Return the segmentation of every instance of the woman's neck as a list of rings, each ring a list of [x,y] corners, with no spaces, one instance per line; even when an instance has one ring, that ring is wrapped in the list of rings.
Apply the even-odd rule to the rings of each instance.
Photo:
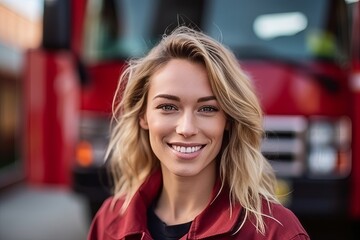
[[[155,213],[162,221],[169,225],[179,224],[189,222],[191,221],[204,210],[209,203],[211,199],[213,189],[216,177],[215,167],[209,166],[210,167],[198,175],[189,177],[185,177],[177,176],[163,170],[163,188],[161,192],[157,203],[155,206]]]

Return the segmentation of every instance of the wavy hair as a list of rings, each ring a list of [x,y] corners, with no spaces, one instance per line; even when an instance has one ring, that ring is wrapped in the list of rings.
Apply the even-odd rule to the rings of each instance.
[[[110,158],[110,167],[114,181],[114,189],[115,199],[121,197],[125,198],[123,210],[127,207],[133,195],[149,174],[160,165],[150,146],[148,132],[141,128],[139,124],[139,117],[144,113],[146,106],[147,93],[149,89],[149,80],[152,75],[172,59],[178,58],[201,63],[205,66],[212,90],[221,107],[228,117],[229,128],[224,136],[222,149],[219,155],[219,172],[223,185],[227,185],[230,190],[230,205],[237,203],[241,204],[258,231],[265,234],[265,225],[262,217],[272,217],[262,214],[262,199],[272,202],[277,202],[274,192],[275,177],[271,166],[261,153],[260,146],[264,133],[262,120],[263,116],[262,110],[250,80],[241,68],[234,54],[220,43],[203,33],[180,25],[170,35],[165,35],[162,39],[145,57],[135,60],[131,60],[121,76],[114,100],[113,111],[112,131],[108,151]]]

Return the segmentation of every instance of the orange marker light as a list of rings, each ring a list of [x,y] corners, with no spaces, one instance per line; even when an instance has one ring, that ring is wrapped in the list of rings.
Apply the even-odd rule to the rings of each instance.
[[[76,159],[78,164],[83,167],[88,167],[92,164],[93,160],[93,155],[92,146],[89,142],[85,141],[80,141],[82,142],[78,143],[76,153]]]

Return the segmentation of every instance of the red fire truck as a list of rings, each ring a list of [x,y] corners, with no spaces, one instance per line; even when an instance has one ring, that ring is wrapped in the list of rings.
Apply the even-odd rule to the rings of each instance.
[[[252,78],[266,115],[264,125],[267,132],[262,148],[264,154],[273,165],[279,180],[278,193],[284,204],[305,219],[347,219],[351,223],[358,223],[360,216],[360,98],[360,5],[358,1],[331,0],[303,1],[269,0],[265,1],[245,0],[238,1],[202,0],[195,1],[183,0],[102,0],[55,0],[45,1],[44,16],[44,34],[41,48],[28,51],[25,65],[25,129],[26,133],[25,150],[28,181],[37,184],[58,184],[68,186],[87,197],[94,211],[111,192],[108,187],[111,183],[106,173],[104,154],[107,143],[112,100],[119,76],[128,59],[143,56],[164,34],[179,24],[186,24],[201,30],[222,42],[234,51],[241,65]]]

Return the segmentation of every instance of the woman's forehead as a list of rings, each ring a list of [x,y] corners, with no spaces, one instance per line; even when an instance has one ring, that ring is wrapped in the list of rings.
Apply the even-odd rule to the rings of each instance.
[[[209,96],[213,95],[208,76],[206,69],[202,64],[192,62],[188,60],[179,59],[175,59],[170,61],[164,66],[155,73],[150,79],[150,85],[149,94],[156,94],[185,95],[202,95],[201,97]]]

